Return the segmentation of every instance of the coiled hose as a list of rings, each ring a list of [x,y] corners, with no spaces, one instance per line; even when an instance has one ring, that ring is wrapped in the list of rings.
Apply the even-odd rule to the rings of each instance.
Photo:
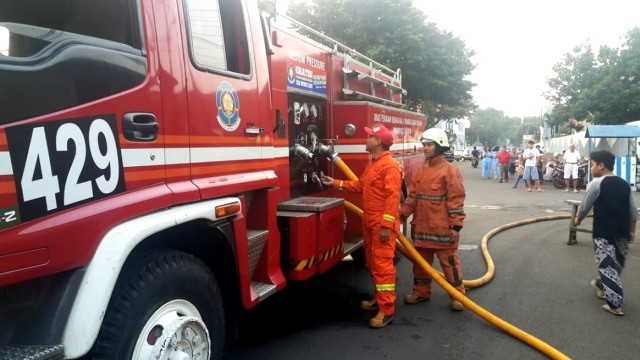
[[[402,233],[398,233],[397,249],[406,257],[415,264],[423,268],[433,279],[440,286],[452,297],[460,302],[471,311],[488,322],[535,349],[552,359],[571,359],[559,351],[532,335],[510,324],[487,311],[459,292],[447,282],[443,275],[431,267],[417,251]],[[489,239],[500,232],[514,227],[537,222],[564,219],[568,219],[571,215],[554,215],[511,223],[502,226],[492,230],[483,237],[481,247],[488,269],[484,276],[477,279],[463,282],[465,287],[472,288],[481,286],[489,282],[495,274],[495,267],[489,254],[487,244]],[[357,177],[340,158],[336,156],[333,160],[337,167],[346,175],[349,180],[357,180]],[[362,217],[363,211],[349,201],[343,202],[347,209]]]

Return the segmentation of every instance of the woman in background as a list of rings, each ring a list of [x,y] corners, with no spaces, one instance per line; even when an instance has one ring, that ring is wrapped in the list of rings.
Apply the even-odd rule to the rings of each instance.
[[[492,150],[492,157],[491,168],[493,171],[494,179],[499,179],[499,171],[498,156],[500,149],[500,148],[497,144]]]
[[[490,146],[486,146],[484,149],[484,153],[482,156],[482,178],[484,179],[488,179],[489,177],[493,156],[491,152]]]

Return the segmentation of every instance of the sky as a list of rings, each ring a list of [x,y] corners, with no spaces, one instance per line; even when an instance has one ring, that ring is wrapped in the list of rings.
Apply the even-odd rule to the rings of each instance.
[[[588,43],[596,53],[602,44],[617,48],[621,47],[626,33],[635,26],[640,26],[640,1],[634,0],[583,1],[571,0],[507,1],[502,0],[414,0],[414,6],[425,13],[428,22],[434,22],[440,29],[449,31],[464,41],[468,47],[477,53],[471,59],[476,68],[469,79],[477,84],[472,93],[479,108],[492,107],[502,111],[508,116],[538,116],[549,111],[549,104],[542,95],[548,88],[546,79],[554,77],[553,65],[562,61],[563,55],[572,51],[575,46]]]
[[[470,59],[477,67],[468,79],[478,85],[471,91],[476,103],[481,109],[491,107],[503,111],[505,115],[519,117],[538,116],[550,110],[550,104],[543,98],[543,93],[548,90],[547,79],[554,77],[553,65],[562,61],[563,55],[570,52],[575,46],[590,43],[595,53],[602,44],[617,48],[622,46],[625,34],[635,26],[640,26],[640,0],[539,0],[535,1],[499,0],[413,0],[414,7],[423,11],[428,21],[436,24],[440,29],[449,31],[464,41],[468,48],[474,50],[476,54]],[[279,0],[277,4],[279,8],[288,4],[288,0]]]

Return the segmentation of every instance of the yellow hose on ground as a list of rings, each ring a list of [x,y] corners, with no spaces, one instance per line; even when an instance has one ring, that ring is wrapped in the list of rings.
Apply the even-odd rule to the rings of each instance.
[[[398,233],[398,239],[401,245],[399,249],[406,257],[417,265],[422,267],[450,296],[459,301],[468,309],[488,322],[506,332],[510,335],[539,351],[552,359],[570,359],[570,358],[534,336],[508,323],[492,314],[481,307],[456,290],[453,286],[450,285],[442,275],[429,265],[402,233]],[[500,232],[509,228],[521,225],[522,221],[508,224],[490,231],[483,239],[484,246],[483,249],[483,255],[488,255],[488,250],[486,250],[486,243],[490,237]],[[489,255],[487,262],[487,266],[491,265],[491,275],[486,279],[487,275],[479,279],[472,281],[474,286],[479,286],[488,282],[492,278],[495,270]],[[338,158],[336,164],[350,180],[357,180],[357,178],[344,162]],[[566,218],[570,215],[558,215],[541,218],[545,220],[532,219],[523,223],[531,223],[539,221],[553,220]],[[347,209],[361,216],[364,212],[353,204],[345,200],[344,204]]]
[[[520,226],[545,221],[568,219],[572,216],[569,214],[561,214],[523,220],[503,225],[493,229],[483,236],[480,247],[484,259],[487,267],[486,273],[482,276],[476,279],[470,280],[463,280],[464,287],[468,289],[475,288],[485,285],[492,280],[495,274],[495,266],[488,250],[488,241],[494,236],[503,231]],[[399,238],[396,242],[396,249],[404,256],[408,259],[414,262],[410,253],[403,245]],[[345,200],[345,208],[362,217],[363,211],[353,204]],[[439,271],[434,269],[440,276],[445,276]]]
[[[464,280],[463,284],[465,288],[476,288],[486,284],[491,281],[495,274],[495,266],[488,250],[488,241],[494,236],[501,232],[512,228],[537,222],[568,219],[572,216],[569,214],[562,214],[560,215],[553,215],[523,220],[503,225],[493,229],[483,236],[480,247],[487,266],[487,270],[485,274],[479,278],[471,280]],[[396,247],[403,255],[411,260],[409,253],[398,239]],[[444,275],[438,271],[439,275]]]

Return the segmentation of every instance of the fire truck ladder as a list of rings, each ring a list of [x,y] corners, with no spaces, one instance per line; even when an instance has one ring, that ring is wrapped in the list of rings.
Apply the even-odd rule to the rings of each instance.
[[[342,90],[347,100],[354,100],[369,101],[399,108],[406,107],[401,101],[401,96],[407,94],[406,90],[401,87],[401,69],[395,71],[380,63],[366,56],[330,37],[309,27],[298,21],[283,14],[278,14],[277,16],[284,19],[299,30],[301,29],[319,39],[318,43],[324,46],[331,48],[333,53],[341,56],[344,60],[344,64],[342,70],[344,78],[343,82],[344,86]],[[350,82],[355,80],[360,81],[365,81],[370,83],[368,94],[350,88]],[[384,97],[377,95],[379,88],[384,88],[389,90],[382,92],[389,97]]]
[[[344,55],[344,67],[342,68],[344,79],[343,93],[347,99],[360,100],[369,101],[395,107],[404,107],[405,105],[394,100],[395,94],[407,95],[407,91],[394,83],[400,83],[401,75],[401,69],[397,70],[392,77],[382,71],[377,69],[374,63],[364,64],[354,59],[348,53]],[[368,94],[350,89],[350,79],[356,79],[360,81],[366,81],[370,82],[370,89]],[[388,88],[389,98],[380,97],[376,95],[376,91],[379,87]],[[366,72],[352,68],[349,64],[356,64],[361,68],[366,68]],[[378,67],[383,65],[376,63]]]

